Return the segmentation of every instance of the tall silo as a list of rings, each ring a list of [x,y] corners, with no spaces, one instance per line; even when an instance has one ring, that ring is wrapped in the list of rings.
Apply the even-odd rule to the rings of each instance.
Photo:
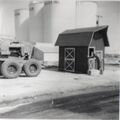
[[[96,26],[96,24],[97,16],[96,18],[97,12],[97,6],[96,2],[89,2],[77,0],[76,3],[76,26],[77,28],[82,27],[91,27]]]
[[[0,19],[1,17],[0,22],[0,36],[2,33],[2,18],[3,10],[0,5]]]
[[[18,9],[16,10],[15,11],[15,29],[16,39],[17,41],[28,42],[29,40],[29,10],[27,9]]]
[[[30,42],[43,42],[44,41],[43,38],[43,12],[44,2],[40,1],[36,2],[34,2],[30,3],[29,8],[30,13],[29,11],[30,14],[29,25],[29,32],[30,38]]]
[[[51,43],[55,43],[59,33],[63,32],[64,30],[74,28],[75,26],[75,4],[74,0],[53,0],[51,1],[46,1],[44,4],[44,12],[43,10],[44,14],[44,41],[47,42]]]

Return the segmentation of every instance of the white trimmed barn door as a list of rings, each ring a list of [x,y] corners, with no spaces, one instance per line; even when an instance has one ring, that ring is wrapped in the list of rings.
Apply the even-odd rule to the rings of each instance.
[[[65,54],[64,59],[64,69],[65,71],[74,72],[75,70],[75,48],[67,48],[63,49],[66,51],[64,51],[65,53],[64,56]]]

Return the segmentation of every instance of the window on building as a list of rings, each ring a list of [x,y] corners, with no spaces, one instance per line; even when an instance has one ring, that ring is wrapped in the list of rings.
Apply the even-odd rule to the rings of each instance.
[[[93,57],[94,56],[95,50],[94,48],[89,48],[89,57]]]

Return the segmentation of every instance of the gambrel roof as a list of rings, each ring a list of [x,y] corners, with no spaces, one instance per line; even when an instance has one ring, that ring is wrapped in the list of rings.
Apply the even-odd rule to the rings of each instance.
[[[108,42],[107,32],[108,26],[97,26],[95,27],[90,27],[86,28],[74,29],[67,30],[59,34],[58,38],[55,45],[60,46],[89,46],[91,42],[91,41],[96,33],[100,33],[100,34],[104,41],[104,45],[107,46],[109,46],[109,40]]]

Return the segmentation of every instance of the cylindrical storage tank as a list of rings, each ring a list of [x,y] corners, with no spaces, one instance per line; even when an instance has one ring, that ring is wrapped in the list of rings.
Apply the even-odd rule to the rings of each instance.
[[[15,27],[16,41],[28,42],[29,40],[29,10],[27,9],[19,9],[15,10]]]
[[[55,43],[59,34],[60,33],[67,29],[70,29],[75,28],[75,4],[74,0],[63,0],[55,1],[51,0],[53,1],[47,1],[45,2],[44,11],[44,41],[50,43]]]
[[[76,2],[76,26],[77,28],[84,27],[91,27],[96,26],[96,24],[97,16],[96,18],[97,12],[97,6],[96,2],[86,2],[78,0]]]
[[[2,33],[2,18],[3,10],[0,5],[0,19],[1,17],[0,22],[0,37]]]
[[[29,8],[30,13],[29,11],[30,14],[29,25],[29,32],[30,38],[30,42],[43,42],[44,41],[43,38],[43,12],[44,2],[40,1],[38,2],[34,2],[30,3]]]

